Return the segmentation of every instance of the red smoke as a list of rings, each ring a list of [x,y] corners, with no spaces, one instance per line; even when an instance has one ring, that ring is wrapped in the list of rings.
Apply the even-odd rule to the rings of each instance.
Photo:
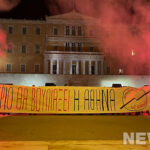
[[[102,0],[96,3],[92,1],[88,0],[88,13],[90,16],[90,11],[92,16],[98,18],[98,28],[95,30],[99,31],[98,37],[101,42],[101,46],[104,51],[107,59],[109,55],[109,61],[107,65],[112,66],[111,69],[116,67],[118,72],[118,68],[124,68],[125,74],[150,74],[149,60],[150,56],[150,30],[149,26],[150,20],[150,3],[145,0]],[[82,7],[86,4],[82,1],[77,0],[77,5],[81,13],[86,14],[86,8]],[[133,49],[135,53],[135,56],[130,55]]]
[[[8,47],[7,42],[6,34],[1,28],[0,31],[0,56],[4,57],[5,56],[5,52],[4,49],[5,51]]]
[[[76,10],[82,14],[93,17],[97,19],[97,26],[95,29],[97,35],[96,35],[100,42],[99,47],[105,52],[106,60],[106,65],[111,67],[112,70],[117,70],[113,73],[118,73],[119,68],[123,68],[125,74],[150,74],[150,62],[149,64],[150,56],[150,0],[75,0],[76,6]],[[68,8],[68,0],[56,0],[57,4],[50,5],[50,11],[56,8],[58,12],[60,7],[60,13],[62,13],[62,7],[66,10],[66,5]],[[82,17],[85,21],[86,24],[86,17]],[[133,51],[135,55],[132,55]]]
[[[8,11],[17,6],[20,1],[21,0],[0,0],[0,11]]]
[[[16,5],[17,7],[17,4],[21,1],[19,0],[0,0],[0,11],[8,11],[15,7]],[[7,38],[6,34],[0,27],[0,56],[3,57],[5,56],[5,50],[8,49]]]

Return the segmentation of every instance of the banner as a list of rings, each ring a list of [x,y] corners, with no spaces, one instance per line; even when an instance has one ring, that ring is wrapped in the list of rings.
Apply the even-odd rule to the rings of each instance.
[[[148,111],[150,108],[150,87],[146,86],[138,89],[131,87],[114,88],[100,87],[76,87],[62,86],[56,87],[58,86],[52,87],[32,87],[20,86],[4,85],[0,85],[0,112],[15,113],[34,113],[57,114],[86,114],[112,113],[135,112],[144,111]]]

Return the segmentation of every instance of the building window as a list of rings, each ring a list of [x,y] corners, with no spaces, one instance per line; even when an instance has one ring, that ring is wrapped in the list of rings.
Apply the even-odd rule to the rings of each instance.
[[[70,35],[70,27],[68,26],[66,26],[66,35]]]
[[[95,73],[95,66],[91,66],[91,74],[94,75]]]
[[[56,51],[58,50],[58,46],[56,45],[55,44],[53,48],[55,52]]]
[[[9,53],[13,53],[12,52],[13,45],[10,43],[9,42],[7,52]]]
[[[7,64],[6,66],[6,70],[7,72],[11,72],[12,70],[12,65],[11,64]]]
[[[72,43],[72,51],[75,51],[75,43]]]
[[[72,29],[72,35],[75,36],[76,35],[75,26],[73,26]]]
[[[22,45],[22,51],[21,49],[22,53],[26,53],[26,45]]]
[[[27,33],[27,29],[28,28],[24,27],[22,29],[22,34],[26,34]]]
[[[56,28],[55,27],[53,31],[54,35],[58,35],[58,29]]]
[[[80,25],[78,28],[78,36],[81,36],[82,34],[82,29]]]
[[[40,45],[36,45],[35,48],[35,53],[38,54],[40,53]]]
[[[39,73],[40,71],[40,65],[39,64],[35,64],[34,69],[35,73]]]
[[[53,74],[56,74],[57,72],[57,65],[54,64],[53,67]]]
[[[91,36],[93,36],[93,31],[91,29],[89,32],[90,37]]]
[[[82,51],[82,43],[78,43],[78,51]]]
[[[107,67],[107,74],[110,74],[110,67]]]
[[[10,53],[12,53],[12,49],[10,48],[8,48],[7,52]]]
[[[21,64],[20,67],[20,71],[22,72],[26,72],[26,65],[25,64]]]
[[[68,42],[66,42],[65,49],[66,51],[70,51],[70,43]]]
[[[90,52],[94,52],[94,47],[92,45],[90,48]]]
[[[76,65],[72,65],[72,74],[75,75],[76,73]]]
[[[13,27],[11,26],[8,27],[8,32],[9,34],[13,34]]]
[[[36,28],[36,34],[39,35],[40,35],[40,31],[41,33],[40,28]]]

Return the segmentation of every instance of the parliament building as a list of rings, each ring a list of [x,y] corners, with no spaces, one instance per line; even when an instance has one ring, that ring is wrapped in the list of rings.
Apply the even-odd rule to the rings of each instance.
[[[96,20],[91,17],[84,17],[83,21],[83,16],[75,11],[73,11],[68,13],[54,16],[47,16],[45,20],[26,20],[4,19],[0,19],[1,26],[7,34],[8,49],[4,51],[6,52],[6,57],[0,59],[0,73],[24,73],[30,74],[34,73],[39,74],[43,74],[60,75],[58,74],[67,75],[104,75],[104,55],[102,51],[99,47],[100,43],[95,36],[96,32],[95,30]]]

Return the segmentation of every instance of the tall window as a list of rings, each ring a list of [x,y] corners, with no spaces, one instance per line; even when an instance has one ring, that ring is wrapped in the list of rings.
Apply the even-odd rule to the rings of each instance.
[[[26,48],[27,50],[26,45],[22,45],[21,53],[22,51],[22,53],[26,53]]]
[[[12,53],[12,49],[10,48],[8,48],[7,52],[10,53]]]
[[[58,35],[58,29],[56,27],[53,29],[54,35]]]
[[[53,50],[56,51],[58,50],[58,46],[56,45],[55,44]]]
[[[22,29],[22,34],[26,34],[27,33],[27,29],[28,28],[24,27]]]
[[[81,36],[82,34],[82,29],[80,25],[78,28],[78,36]]]
[[[75,51],[75,43],[72,43],[72,51]]]
[[[38,54],[40,53],[40,45],[36,44],[38,45],[35,45],[35,53]]]
[[[78,51],[81,51],[82,49],[82,43],[78,43]]]
[[[91,29],[89,32],[90,37],[91,36],[93,36],[93,31]]]
[[[39,64],[35,64],[34,69],[35,73],[39,73],[40,71],[40,65]]]
[[[53,66],[53,74],[56,74],[57,72],[57,65],[55,63]]]
[[[94,47],[92,46],[90,46],[90,52],[94,52]]]
[[[95,73],[95,66],[93,64],[91,67],[91,74],[94,75]]]
[[[11,64],[7,64],[6,66],[6,70],[7,72],[11,72],[12,70],[12,65]]]
[[[70,51],[70,43],[68,42],[66,42],[65,49],[66,51]]]
[[[76,73],[76,65],[72,65],[72,74],[75,75]]]
[[[12,53],[12,46],[13,48],[12,44],[9,43],[8,46],[7,52],[10,53]]]
[[[36,34],[39,35],[40,35],[40,31],[41,32],[39,27],[37,28],[36,29]]]
[[[20,67],[20,72],[23,72],[21,73],[26,72],[26,65],[25,64],[21,64]]]
[[[107,67],[107,74],[110,74],[110,67]]]
[[[66,35],[70,35],[70,27],[68,26],[66,26]]]
[[[72,26],[72,35],[75,36],[76,35],[75,26]]]
[[[9,34],[13,34],[13,27],[11,26],[8,27],[8,32]]]

